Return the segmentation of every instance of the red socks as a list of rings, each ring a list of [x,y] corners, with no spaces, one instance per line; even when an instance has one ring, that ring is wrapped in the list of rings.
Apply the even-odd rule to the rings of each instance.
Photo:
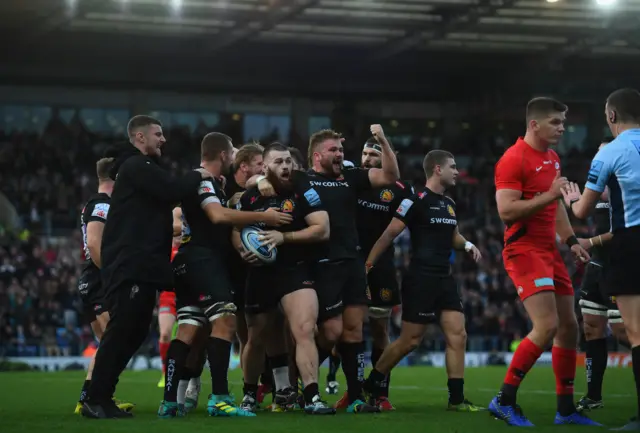
[[[526,374],[532,367],[543,352],[543,349],[534,344],[530,339],[524,338],[517,348],[511,362],[504,380],[505,384],[518,387],[524,378]],[[574,373],[575,371],[575,361],[574,363]]]
[[[162,362],[163,370],[164,371],[166,364],[167,353],[170,345],[170,341],[169,343],[165,343],[161,341],[159,343],[159,351]]]
[[[557,395],[574,395],[574,382],[576,370],[576,349],[567,349],[554,346],[552,349],[552,365],[556,380],[556,391]]]

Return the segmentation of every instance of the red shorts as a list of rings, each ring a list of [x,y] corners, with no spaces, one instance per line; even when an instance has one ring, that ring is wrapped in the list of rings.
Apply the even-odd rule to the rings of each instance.
[[[174,316],[178,315],[177,314],[176,309],[176,296],[174,292],[162,291],[159,298],[158,315],[163,314],[170,314]]]
[[[555,248],[549,250],[532,247],[526,250],[505,248],[503,255],[504,266],[515,287],[521,300],[543,291],[552,291],[559,295],[573,295],[574,291],[572,283],[565,265],[559,251]]]

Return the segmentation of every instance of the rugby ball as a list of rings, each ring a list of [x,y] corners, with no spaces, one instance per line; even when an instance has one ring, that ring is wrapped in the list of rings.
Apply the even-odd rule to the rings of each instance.
[[[268,252],[268,246],[262,245],[259,239],[259,235],[260,229],[253,226],[247,226],[241,230],[241,240],[245,248],[253,253],[264,263],[273,263],[276,259],[277,247]]]

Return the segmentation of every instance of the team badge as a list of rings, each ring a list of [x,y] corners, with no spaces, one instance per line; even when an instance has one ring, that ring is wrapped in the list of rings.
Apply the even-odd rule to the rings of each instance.
[[[383,202],[387,202],[387,203],[392,201],[394,197],[394,195],[391,190],[387,189],[385,189],[381,191],[380,196],[380,200]]]
[[[559,170],[560,166],[558,161],[556,161],[555,164],[555,169],[558,170]]]
[[[455,213],[453,207],[451,205],[447,205],[447,210],[450,215],[450,216],[455,217]]]
[[[293,201],[289,199],[287,199],[282,202],[281,207],[282,212],[289,213],[293,212],[295,206]]]
[[[380,288],[380,298],[381,300],[386,302],[390,301],[392,297],[392,293],[390,289],[386,288],[382,288],[381,290]]]

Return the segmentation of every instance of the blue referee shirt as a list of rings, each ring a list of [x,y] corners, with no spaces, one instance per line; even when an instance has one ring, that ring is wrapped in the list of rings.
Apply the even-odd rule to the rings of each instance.
[[[625,228],[640,226],[640,129],[631,129],[623,132],[614,140],[602,148],[593,159],[588,175],[586,188],[599,193],[603,192],[605,187],[609,187],[609,199],[611,207],[611,223],[612,231]]]

